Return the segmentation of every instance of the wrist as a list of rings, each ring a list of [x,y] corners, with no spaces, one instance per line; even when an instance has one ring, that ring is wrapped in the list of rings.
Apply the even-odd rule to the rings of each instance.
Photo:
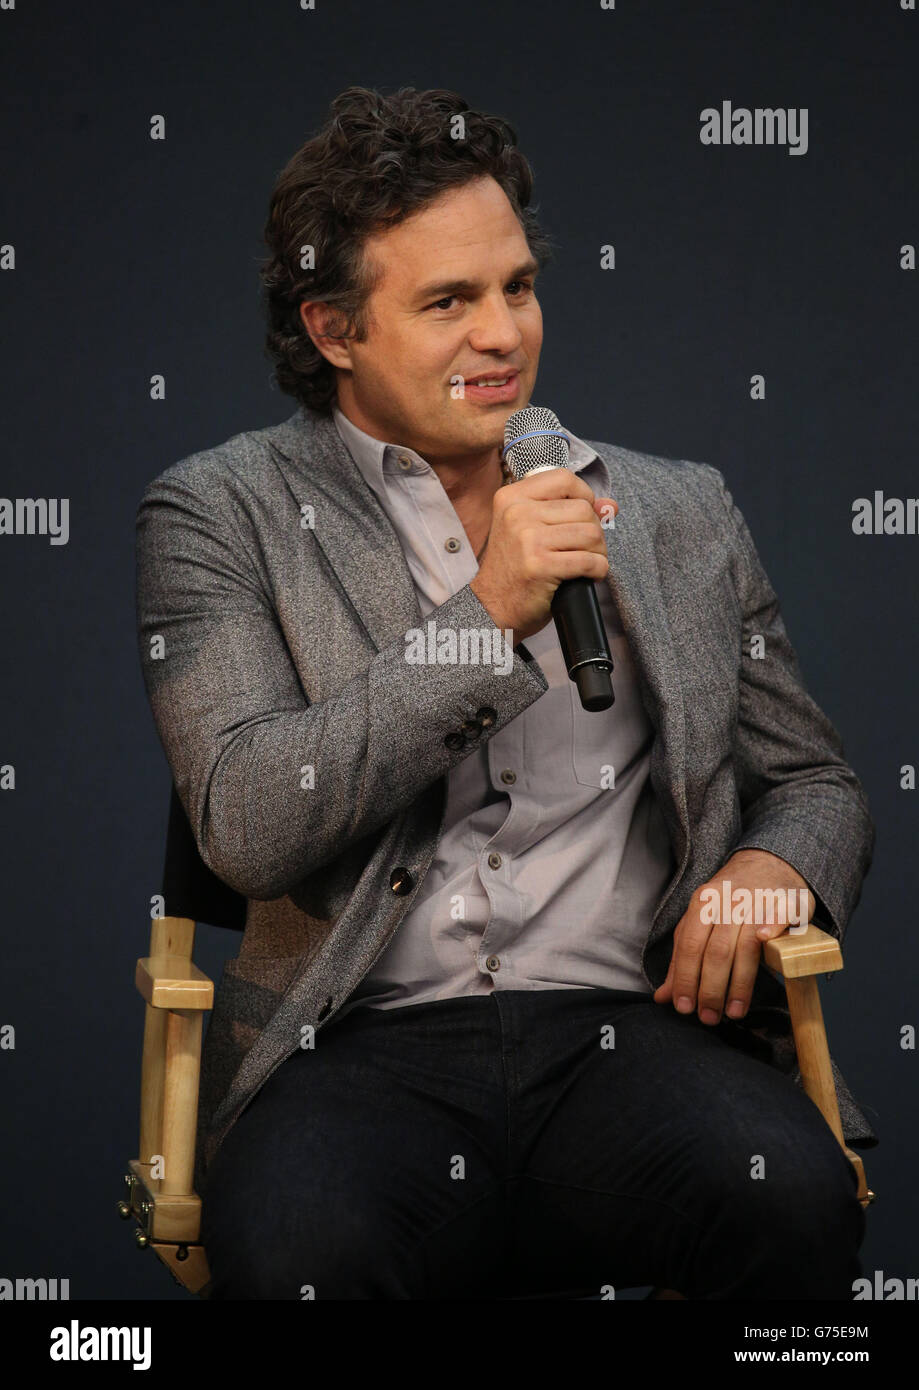
[[[487,587],[480,585],[477,577],[469,583],[470,591],[474,594],[496,627],[503,632],[507,631],[511,626],[504,618],[499,606],[488,593]],[[515,632],[512,645],[516,645],[518,639]]]
[[[816,911],[817,904],[815,895],[809,884],[794,866],[772,852],[753,847],[745,847],[730,856],[721,873],[727,877],[730,865],[740,871],[754,869],[758,879],[765,881],[760,885],[783,891],[795,890],[802,905],[807,902],[807,920],[811,921]]]
[[[802,888],[810,888],[801,874],[787,861],[770,851],[754,847],[745,847],[734,852],[726,863],[769,863],[771,872],[778,878],[788,881],[790,885]]]

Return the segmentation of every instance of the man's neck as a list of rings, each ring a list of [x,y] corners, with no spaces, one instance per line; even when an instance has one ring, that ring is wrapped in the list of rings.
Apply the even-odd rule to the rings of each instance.
[[[441,459],[426,457],[427,461],[436,474],[452,504],[459,513],[464,507],[478,504],[489,504],[501,484],[503,477],[499,450],[495,448],[485,455],[478,455],[461,459]]]
[[[490,510],[493,497],[503,480],[499,446],[471,455],[434,455],[424,452],[403,439],[394,442],[411,448],[423,458],[435,472],[444,490],[458,514],[473,514],[483,508]],[[352,425],[381,442],[387,442],[369,420],[365,420],[362,413],[353,402],[343,402],[339,397],[335,405]]]

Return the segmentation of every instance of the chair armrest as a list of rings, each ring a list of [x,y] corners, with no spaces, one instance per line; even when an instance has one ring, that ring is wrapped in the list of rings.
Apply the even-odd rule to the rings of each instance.
[[[191,961],[182,956],[165,955],[138,959],[135,977],[136,988],[151,1007],[171,1010],[208,1010],[213,1007],[214,983]]]
[[[836,938],[811,923],[804,931],[788,930],[763,944],[763,956],[766,966],[789,980],[825,972],[831,972],[843,969],[843,960],[840,945]]]
[[[140,1171],[156,1163],[161,1176],[148,1175],[148,1200],[152,1208],[159,1197],[169,1198],[167,1217],[171,1221],[176,1200],[186,1199],[201,1207],[192,1190],[203,1014],[213,1006],[214,984],[185,954],[159,954],[137,960],[135,983],[146,1003],[141,1089]],[[154,1236],[163,1234],[155,1219],[149,1233]]]
[[[191,960],[196,924],[192,919],[168,916],[151,919],[150,956],[137,960],[134,983],[146,1002],[141,1087],[140,1158],[131,1160],[125,1178],[129,1195],[117,1205],[123,1218],[135,1217],[140,1225],[134,1236],[140,1246],[151,1245],[181,1285],[198,1294],[209,1281],[206,1257],[200,1242],[201,1198],[193,1191],[193,1180],[203,1015],[214,1006],[214,984]]]
[[[804,930],[787,931],[763,944],[763,959],[767,968],[784,979],[798,1063],[804,1090],[820,1111],[855,1170],[858,1186],[858,1198],[864,1209],[875,1200],[875,1194],[868,1187],[861,1157],[845,1145],[816,976],[843,969],[842,950],[836,938],[811,923]]]

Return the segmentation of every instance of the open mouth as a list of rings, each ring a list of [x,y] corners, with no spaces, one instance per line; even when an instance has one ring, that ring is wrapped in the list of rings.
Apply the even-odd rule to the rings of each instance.
[[[475,399],[486,399],[501,400],[512,399],[517,391],[519,373],[515,371],[502,376],[498,374],[475,381],[466,381],[464,387],[465,394]]]

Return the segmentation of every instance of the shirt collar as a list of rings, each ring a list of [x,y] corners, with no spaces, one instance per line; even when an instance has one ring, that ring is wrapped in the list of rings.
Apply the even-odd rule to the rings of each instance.
[[[342,440],[368,484],[379,494],[385,493],[387,477],[393,475],[419,474],[433,471],[425,460],[410,448],[378,440],[356,426],[335,403],[332,408],[333,419]],[[569,462],[573,471],[579,472],[599,457],[594,449],[569,431],[570,441]]]

